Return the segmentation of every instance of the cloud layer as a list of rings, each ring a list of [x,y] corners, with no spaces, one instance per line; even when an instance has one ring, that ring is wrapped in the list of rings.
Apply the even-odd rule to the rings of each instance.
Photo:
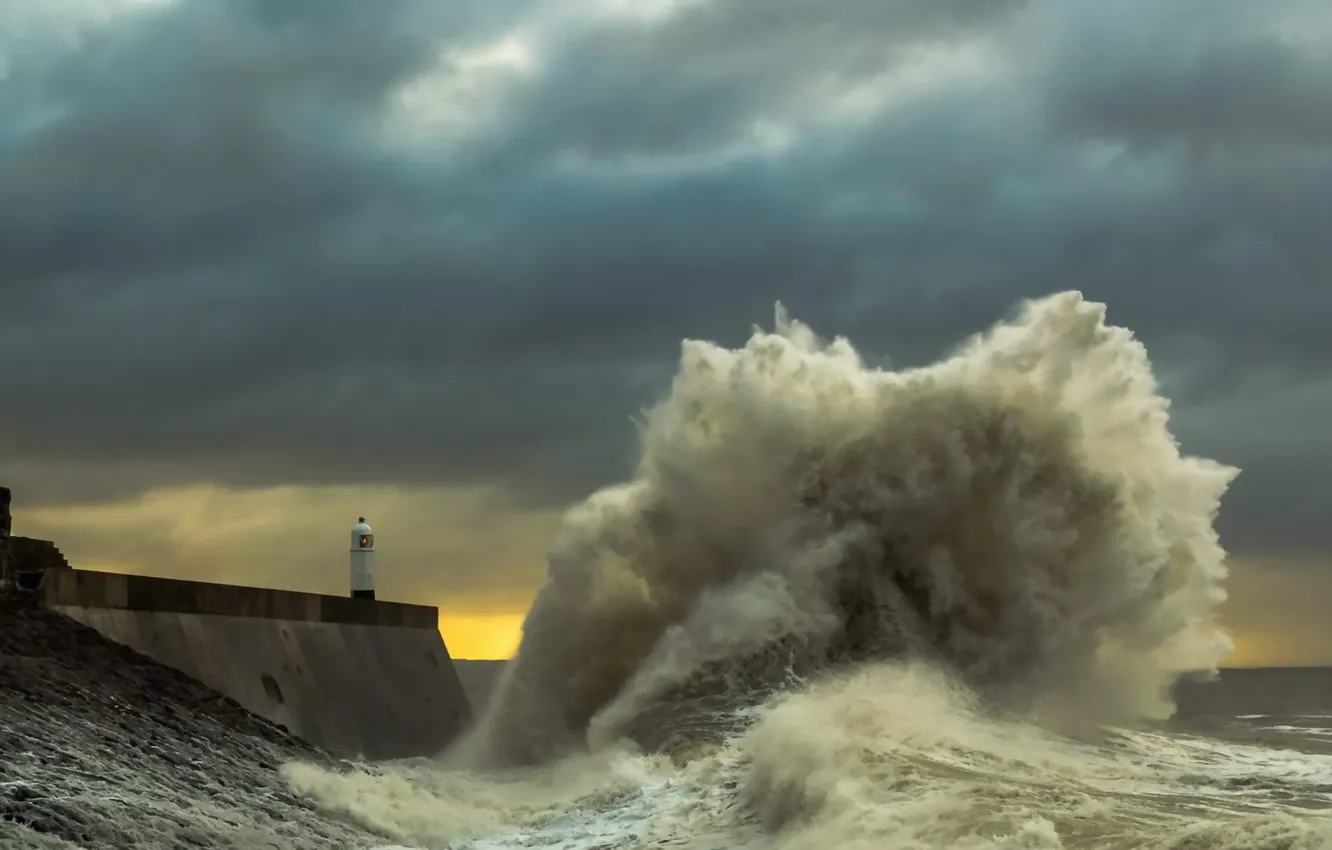
[[[203,481],[245,487],[322,485],[499,487],[535,511],[559,505],[626,472],[634,451],[630,416],[665,390],[682,336],[736,341],[781,298],[799,317],[898,363],[921,362],[994,321],[1018,298],[1073,287],[1110,304],[1112,320],[1141,332],[1178,402],[1178,430],[1185,447],[1245,468],[1222,517],[1229,547],[1266,555],[1326,553],[1332,533],[1317,507],[1332,502],[1332,334],[1332,30],[1323,0],[1121,0],[701,0],[435,3],[424,0],[245,0],[224,4],[109,0],[45,3],[0,0],[0,474],[29,504],[108,500]]]

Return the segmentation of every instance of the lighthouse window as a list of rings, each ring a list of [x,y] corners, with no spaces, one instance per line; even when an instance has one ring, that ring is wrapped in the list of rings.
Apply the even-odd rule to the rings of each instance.
[[[362,548],[371,548],[373,543],[373,535],[369,534],[362,534],[359,538],[359,546]]]

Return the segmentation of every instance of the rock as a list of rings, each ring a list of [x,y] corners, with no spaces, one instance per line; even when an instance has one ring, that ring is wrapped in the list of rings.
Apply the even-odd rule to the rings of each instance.
[[[0,847],[86,847],[158,850],[181,847],[363,848],[383,844],[383,837],[322,815],[288,789],[276,767],[298,759],[333,766],[337,760],[177,671],[154,662],[59,614],[7,605],[0,608]]]

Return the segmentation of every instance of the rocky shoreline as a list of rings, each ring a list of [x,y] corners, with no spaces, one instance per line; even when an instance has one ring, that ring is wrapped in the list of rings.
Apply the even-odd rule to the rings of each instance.
[[[102,637],[99,633],[59,614],[0,602],[0,847],[30,850],[81,848],[151,850],[183,848],[362,848],[384,843],[383,839],[314,806],[290,792],[277,769],[296,759],[337,767],[337,760],[187,676]]]

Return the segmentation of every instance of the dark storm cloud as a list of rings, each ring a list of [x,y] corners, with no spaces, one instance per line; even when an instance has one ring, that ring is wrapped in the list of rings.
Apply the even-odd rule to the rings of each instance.
[[[1063,29],[1055,51],[1049,95],[1064,128],[1091,135],[1110,134],[1145,146],[1183,139],[1202,148],[1232,144],[1315,146],[1332,142],[1332,112],[1326,107],[1332,97],[1332,58],[1326,50],[1326,24],[1320,34],[1318,17],[1326,8],[1314,3],[1241,4],[1235,0],[1223,0],[1204,9],[1199,3],[1174,4],[1144,16],[1142,4],[1103,4],[1101,8],[1082,10],[1094,18]]]
[[[846,333],[871,355],[918,363],[996,320],[1020,297],[1080,287],[1147,340],[1176,398],[1184,445],[1246,467],[1225,518],[1228,543],[1243,550],[1326,549],[1332,536],[1316,518],[1273,506],[1332,500],[1332,442],[1315,411],[1332,412],[1332,390],[1317,389],[1332,362],[1332,67],[1322,5],[1304,0],[1152,3],[711,0],[654,21],[594,16],[590,4],[388,2],[272,1],[151,7],[88,29],[81,44],[39,51],[8,44],[0,101],[0,317],[2,473],[45,500],[99,497],[200,478],[241,484],[504,481],[539,502],[565,500],[627,471],[633,450],[629,416],[665,388],[681,336],[737,340],[780,299],[824,333]],[[516,32],[532,46],[532,66],[480,90],[457,121],[408,137],[397,105],[403,86],[441,70],[440,59]],[[913,68],[925,68],[877,111],[836,98]],[[1265,440],[1253,405],[1298,411],[1281,446]],[[1252,378],[1287,395],[1253,402]],[[1313,460],[1292,462],[1281,447],[1298,444]],[[447,96],[423,95],[423,114]],[[764,134],[786,141],[759,152]]]

